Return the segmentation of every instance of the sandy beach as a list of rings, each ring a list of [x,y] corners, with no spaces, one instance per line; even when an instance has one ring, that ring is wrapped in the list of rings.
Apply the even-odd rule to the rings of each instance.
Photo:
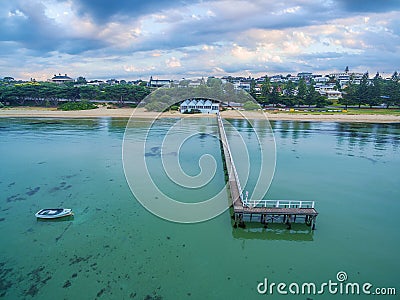
[[[108,109],[105,107],[101,107],[92,110],[72,111],[62,111],[51,108],[23,107],[19,108],[14,108],[0,109],[0,117],[33,117],[56,118],[90,118],[103,117],[130,118],[133,113],[135,118],[154,118],[161,117],[165,118],[200,117],[206,117],[210,115],[194,114],[196,115],[185,115],[176,111],[166,112],[161,114],[156,112],[148,112],[143,109],[125,108]],[[221,112],[222,117],[227,118],[265,119],[265,115],[270,120],[315,121],[338,122],[356,122],[379,123],[400,123],[400,116],[368,114],[357,115],[340,113],[324,114],[315,114],[283,113],[268,113],[244,111],[230,110]]]

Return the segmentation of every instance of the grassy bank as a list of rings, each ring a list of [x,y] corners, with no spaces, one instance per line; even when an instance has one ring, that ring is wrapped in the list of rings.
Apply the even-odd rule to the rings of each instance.
[[[285,113],[305,115],[385,115],[400,116],[400,109],[378,109],[360,108],[362,109],[349,108],[348,110],[336,109],[294,109],[280,110],[268,111],[268,113],[274,114]]]

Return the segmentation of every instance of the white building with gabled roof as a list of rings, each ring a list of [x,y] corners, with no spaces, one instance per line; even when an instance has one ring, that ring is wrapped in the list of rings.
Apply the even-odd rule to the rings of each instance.
[[[204,114],[211,114],[211,113],[215,114],[219,112],[219,106],[220,106],[218,102],[215,102],[208,99],[188,99],[184,101],[183,101],[180,106],[180,113],[200,112]]]

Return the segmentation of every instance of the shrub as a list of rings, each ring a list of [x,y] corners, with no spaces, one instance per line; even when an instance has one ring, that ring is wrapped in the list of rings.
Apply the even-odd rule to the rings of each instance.
[[[170,105],[170,110],[178,111],[180,107],[178,106],[180,105],[172,105],[171,107]]]
[[[98,107],[94,104],[90,102],[86,101],[82,101],[78,102],[66,102],[62,104],[57,108],[64,111],[79,110],[85,110],[94,109]]]
[[[182,113],[185,114],[197,114],[202,112],[198,109],[189,109],[191,110],[186,110]]]

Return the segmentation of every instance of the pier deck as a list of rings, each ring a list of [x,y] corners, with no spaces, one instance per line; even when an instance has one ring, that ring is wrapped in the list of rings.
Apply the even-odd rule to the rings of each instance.
[[[228,173],[228,180],[231,198],[233,207],[238,209],[243,207],[242,197],[243,197],[242,191],[234,162],[231,153],[229,145],[227,139],[224,126],[222,120],[221,116],[219,114],[217,115],[220,138],[222,145],[222,151],[225,159],[225,163],[226,169]]]
[[[315,228],[315,223],[318,213],[314,207],[314,201],[282,200],[249,200],[243,198],[243,191],[241,187],[238,175],[231,152],[221,116],[217,114],[219,132],[226,169],[228,177],[228,181],[234,214],[235,222],[243,222],[244,216],[249,215],[250,217],[250,222],[253,218],[253,215],[263,223],[265,223],[279,219],[287,223],[296,222],[296,219],[304,220],[304,222]]]

